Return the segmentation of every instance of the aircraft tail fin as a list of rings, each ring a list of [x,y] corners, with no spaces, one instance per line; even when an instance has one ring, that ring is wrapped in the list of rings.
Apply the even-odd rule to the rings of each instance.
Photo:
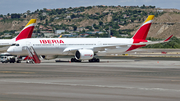
[[[61,35],[57,38],[61,38],[63,36]]]
[[[134,36],[131,38],[136,39],[138,39],[145,40],[147,36],[149,30],[152,22],[154,18],[154,15],[149,15],[147,19],[145,21],[141,26]]]
[[[15,38],[15,41],[17,41],[21,39],[30,38],[31,38],[33,32],[34,26],[35,28],[36,19],[31,19],[28,23],[22,30],[19,34],[19,36],[18,34]]]

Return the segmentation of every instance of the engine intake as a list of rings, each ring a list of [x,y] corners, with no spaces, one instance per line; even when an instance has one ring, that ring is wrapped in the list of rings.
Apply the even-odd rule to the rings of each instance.
[[[93,58],[94,56],[94,52],[91,50],[77,50],[75,54],[75,58],[78,60],[89,60]]]

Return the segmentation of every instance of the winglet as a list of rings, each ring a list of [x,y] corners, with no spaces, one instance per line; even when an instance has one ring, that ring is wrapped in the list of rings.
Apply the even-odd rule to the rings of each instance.
[[[172,35],[165,40],[163,41],[166,42],[170,40],[168,39],[171,39],[173,35]]]
[[[15,41],[17,41],[21,39],[30,38],[31,38],[33,31],[36,21],[36,19],[31,19],[28,23],[19,34],[16,38],[15,36]]]

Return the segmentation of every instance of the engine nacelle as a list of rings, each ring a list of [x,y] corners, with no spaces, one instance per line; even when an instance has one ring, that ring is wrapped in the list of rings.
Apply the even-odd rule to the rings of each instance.
[[[93,58],[94,56],[94,52],[91,50],[78,50],[77,52],[76,50],[75,57],[77,60],[89,60]]]

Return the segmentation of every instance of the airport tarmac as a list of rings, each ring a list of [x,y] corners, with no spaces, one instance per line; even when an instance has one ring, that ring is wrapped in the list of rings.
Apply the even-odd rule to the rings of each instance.
[[[180,101],[180,63],[179,58],[157,58],[114,58],[112,59],[104,57],[100,63],[88,63],[86,60],[81,63],[74,63],[68,62],[68,58],[63,58],[60,62],[56,62],[53,60],[45,60],[40,64],[28,64],[24,63],[18,64],[0,64],[0,101],[145,101],[143,100],[150,101]]]

